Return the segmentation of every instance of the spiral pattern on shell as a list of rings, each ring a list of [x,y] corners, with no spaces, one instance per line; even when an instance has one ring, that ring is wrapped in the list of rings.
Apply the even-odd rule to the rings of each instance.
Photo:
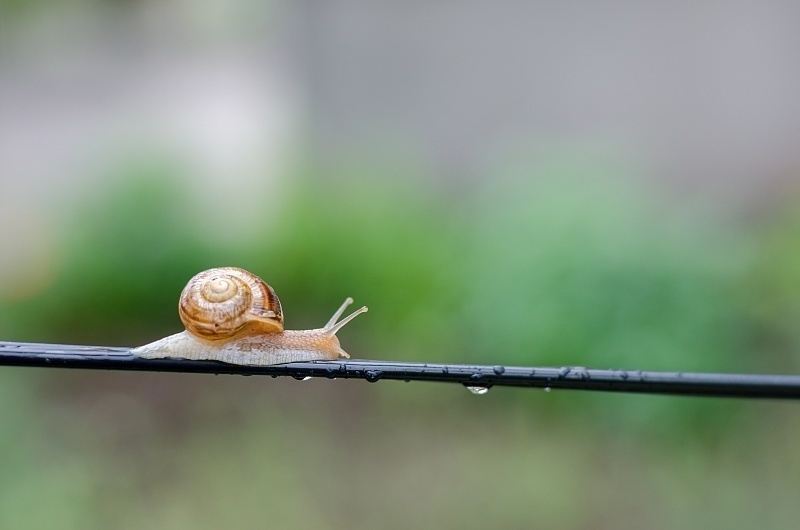
[[[256,275],[242,269],[231,267],[224,267],[204,271],[191,278],[181,294],[179,305],[179,314],[182,322],[190,333],[207,340],[221,340],[231,337],[246,328],[256,330],[261,333],[283,332],[283,316],[280,301],[272,288]]]

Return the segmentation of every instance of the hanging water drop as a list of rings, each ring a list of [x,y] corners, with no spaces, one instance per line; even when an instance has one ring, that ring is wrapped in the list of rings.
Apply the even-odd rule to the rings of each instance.
[[[487,393],[488,393],[489,389],[488,387],[480,386],[468,386],[466,387],[472,394],[479,395],[483,395]]]
[[[549,392],[551,391],[551,387],[550,386],[546,386],[544,389],[545,392]]]

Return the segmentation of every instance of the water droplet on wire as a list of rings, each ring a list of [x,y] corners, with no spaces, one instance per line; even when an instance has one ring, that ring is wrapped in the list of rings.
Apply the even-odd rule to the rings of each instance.
[[[484,395],[488,393],[489,389],[488,387],[480,386],[469,386],[465,387],[473,394],[478,395]]]
[[[372,382],[377,382],[380,378],[382,376],[382,372],[378,370],[368,370],[364,372],[365,378],[367,381]]]

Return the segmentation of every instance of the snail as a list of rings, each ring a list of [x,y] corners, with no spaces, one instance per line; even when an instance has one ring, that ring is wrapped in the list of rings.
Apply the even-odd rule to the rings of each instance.
[[[181,294],[179,304],[179,314],[186,330],[132,350],[133,354],[145,359],[174,358],[197,360],[215,360],[233,364],[261,366],[312,360],[332,360],[342,357],[350,357],[341,347],[336,333],[356,316],[367,311],[367,307],[362,307],[342,320],[337,321],[353,300],[348,297],[323,328],[308,330],[284,330],[284,319],[280,301],[272,288],[258,276],[239,268],[223,267],[207,270],[196,275],[188,283]]]

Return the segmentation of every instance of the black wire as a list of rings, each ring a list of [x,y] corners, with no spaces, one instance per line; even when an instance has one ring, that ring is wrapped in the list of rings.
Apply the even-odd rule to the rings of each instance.
[[[0,342],[0,365],[112,370],[252,375],[289,376],[299,379],[310,377],[324,377],[330,379],[364,379],[371,382],[383,380],[428,381],[457,383],[475,388],[474,392],[494,386],[511,386],[540,388],[726,397],[800,399],[800,376],[778,375],[693,373],[586,369],[582,367],[529,367],[415,363],[384,361],[352,360],[300,362],[269,366],[242,366],[213,361],[197,361],[177,359],[143,359],[131,354],[131,348]]]

